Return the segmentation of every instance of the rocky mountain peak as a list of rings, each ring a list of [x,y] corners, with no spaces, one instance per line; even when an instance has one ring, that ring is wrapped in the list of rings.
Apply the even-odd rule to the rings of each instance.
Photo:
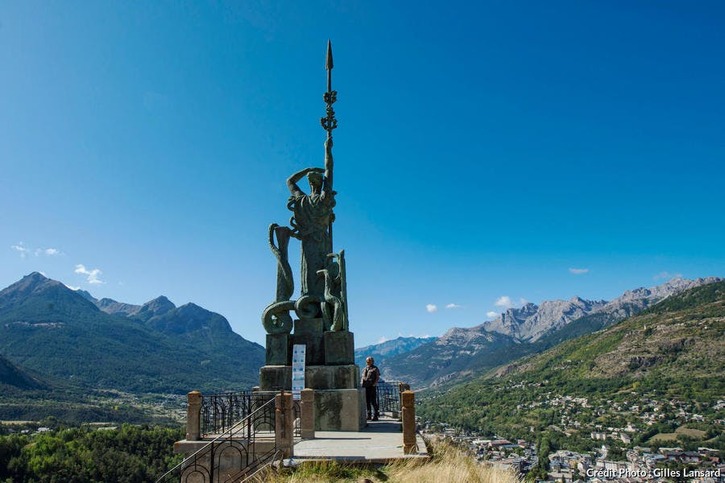
[[[97,301],[88,291],[80,289],[76,289],[75,292],[82,296],[87,300],[92,301],[90,302],[96,303]]]
[[[613,320],[620,320],[631,316],[660,301],[671,296],[692,288],[711,283],[717,282],[723,279],[716,277],[699,278],[692,280],[676,277],[663,284],[648,288],[642,287],[624,292],[623,295],[609,302],[601,311],[608,313]]]
[[[50,279],[38,272],[33,272],[30,274],[25,276],[20,280],[4,289],[0,294],[6,294],[14,293],[20,295],[28,295],[42,290],[50,286],[63,286],[63,284],[59,282]]]
[[[176,309],[176,306],[166,297],[162,295],[154,299],[143,304],[132,316],[145,322],[154,317],[160,317]]]
[[[484,324],[485,330],[511,336],[521,341],[534,342],[550,331],[558,329],[576,319],[588,314],[604,305],[605,301],[589,301],[576,296],[568,300],[543,301],[540,306],[530,302],[519,308],[510,308],[499,317]]]
[[[33,272],[15,283],[0,291],[0,312],[9,313],[18,310],[22,311],[25,304],[32,304],[37,300],[53,300],[50,304],[45,304],[45,310],[70,316],[78,310],[88,308],[97,309],[93,303],[84,296],[69,288],[65,284],[48,278],[38,272]]]
[[[35,271],[31,273],[22,278],[20,282],[26,281],[24,282],[28,283],[35,283],[47,281],[51,280],[39,272]]]
[[[176,307],[161,314],[148,319],[147,324],[163,332],[179,334],[187,334],[202,330],[223,333],[232,331],[231,327],[227,319],[219,314],[210,311],[193,303],[188,303],[177,308]]]
[[[167,311],[176,308],[176,307],[166,296],[162,295],[154,299],[143,304],[143,307],[147,307],[152,308],[156,310]]]
[[[138,313],[142,306],[119,302],[110,298],[103,298],[94,302],[96,305],[102,311],[112,315],[119,315],[125,317],[133,317]]]

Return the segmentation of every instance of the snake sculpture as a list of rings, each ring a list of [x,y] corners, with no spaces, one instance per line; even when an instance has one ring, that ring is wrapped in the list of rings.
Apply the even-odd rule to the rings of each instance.
[[[277,261],[277,281],[276,300],[264,309],[262,316],[263,325],[268,334],[290,333],[293,325],[290,310],[295,309],[295,301],[289,300],[294,290],[294,282],[288,258],[288,247],[292,230],[287,227],[282,227],[276,224],[271,224],[269,228],[269,246]],[[275,234],[277,239],[277,245],[275,245]]]
[[[347,316],[345,280],[344,250],[338,254],[331,254],[327,256],[330,258],[338,257],[338,262],[332,261],[328,262],[328,268],[317,271],[317,274],[324,276],[325,285],[324,296],[324,302],[321,307],[326,330],[337,331],[347,330],[348,325]]]

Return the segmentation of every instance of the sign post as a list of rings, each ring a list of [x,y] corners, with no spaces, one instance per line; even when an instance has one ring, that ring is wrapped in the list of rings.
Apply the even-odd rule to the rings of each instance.
[[[294,400],[300,400],[301,392],[305,387],[305,368],[306,348],[306,344],[295,344],[293,347],[292,362],[292,394]]]

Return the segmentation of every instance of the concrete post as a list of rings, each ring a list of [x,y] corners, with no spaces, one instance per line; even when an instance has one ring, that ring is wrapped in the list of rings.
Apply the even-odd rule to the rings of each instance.
[[[275,396],[275,442],[277,449],[281,451],[284,458],[289,458],[293,456],[294,430],[294,414],[292,394],[283,392]]]
[[[196,441],[201,440],[200,427],[200,417],[202,402],[202,394],[198,391],[190,391],[187,396],[188,403],[187,408],[187,426],[186,441]]]
[[[398,385],[398,395],[397,393],[399,405],[397,410],[394,408],[392,412],[392,417],[396,419],[402,419],[401,413],[402,407],[402,393],[407,390],[410,390],[410,384],[400,382]]]
[[[409,390],[407,390],[401,393],[402,403],[402,415],[403,437],[403,448],[404,454],[413,454],[417,452],[416,435],[415,410],[415,393]]]
[[[301,439],[313,439],[315,438],[314,389],[306,388],[301,391],[300,412],[301,412],[300,419]]]

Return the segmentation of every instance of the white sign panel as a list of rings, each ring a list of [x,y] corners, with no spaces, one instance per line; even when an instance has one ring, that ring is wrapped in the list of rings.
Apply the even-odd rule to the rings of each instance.
[[[305,386],[305,368],[306,348],[306,344],[296,344],[293,346],[292,363],[292,391],[294,400],[299,400],[301,396],[301,391]]]

